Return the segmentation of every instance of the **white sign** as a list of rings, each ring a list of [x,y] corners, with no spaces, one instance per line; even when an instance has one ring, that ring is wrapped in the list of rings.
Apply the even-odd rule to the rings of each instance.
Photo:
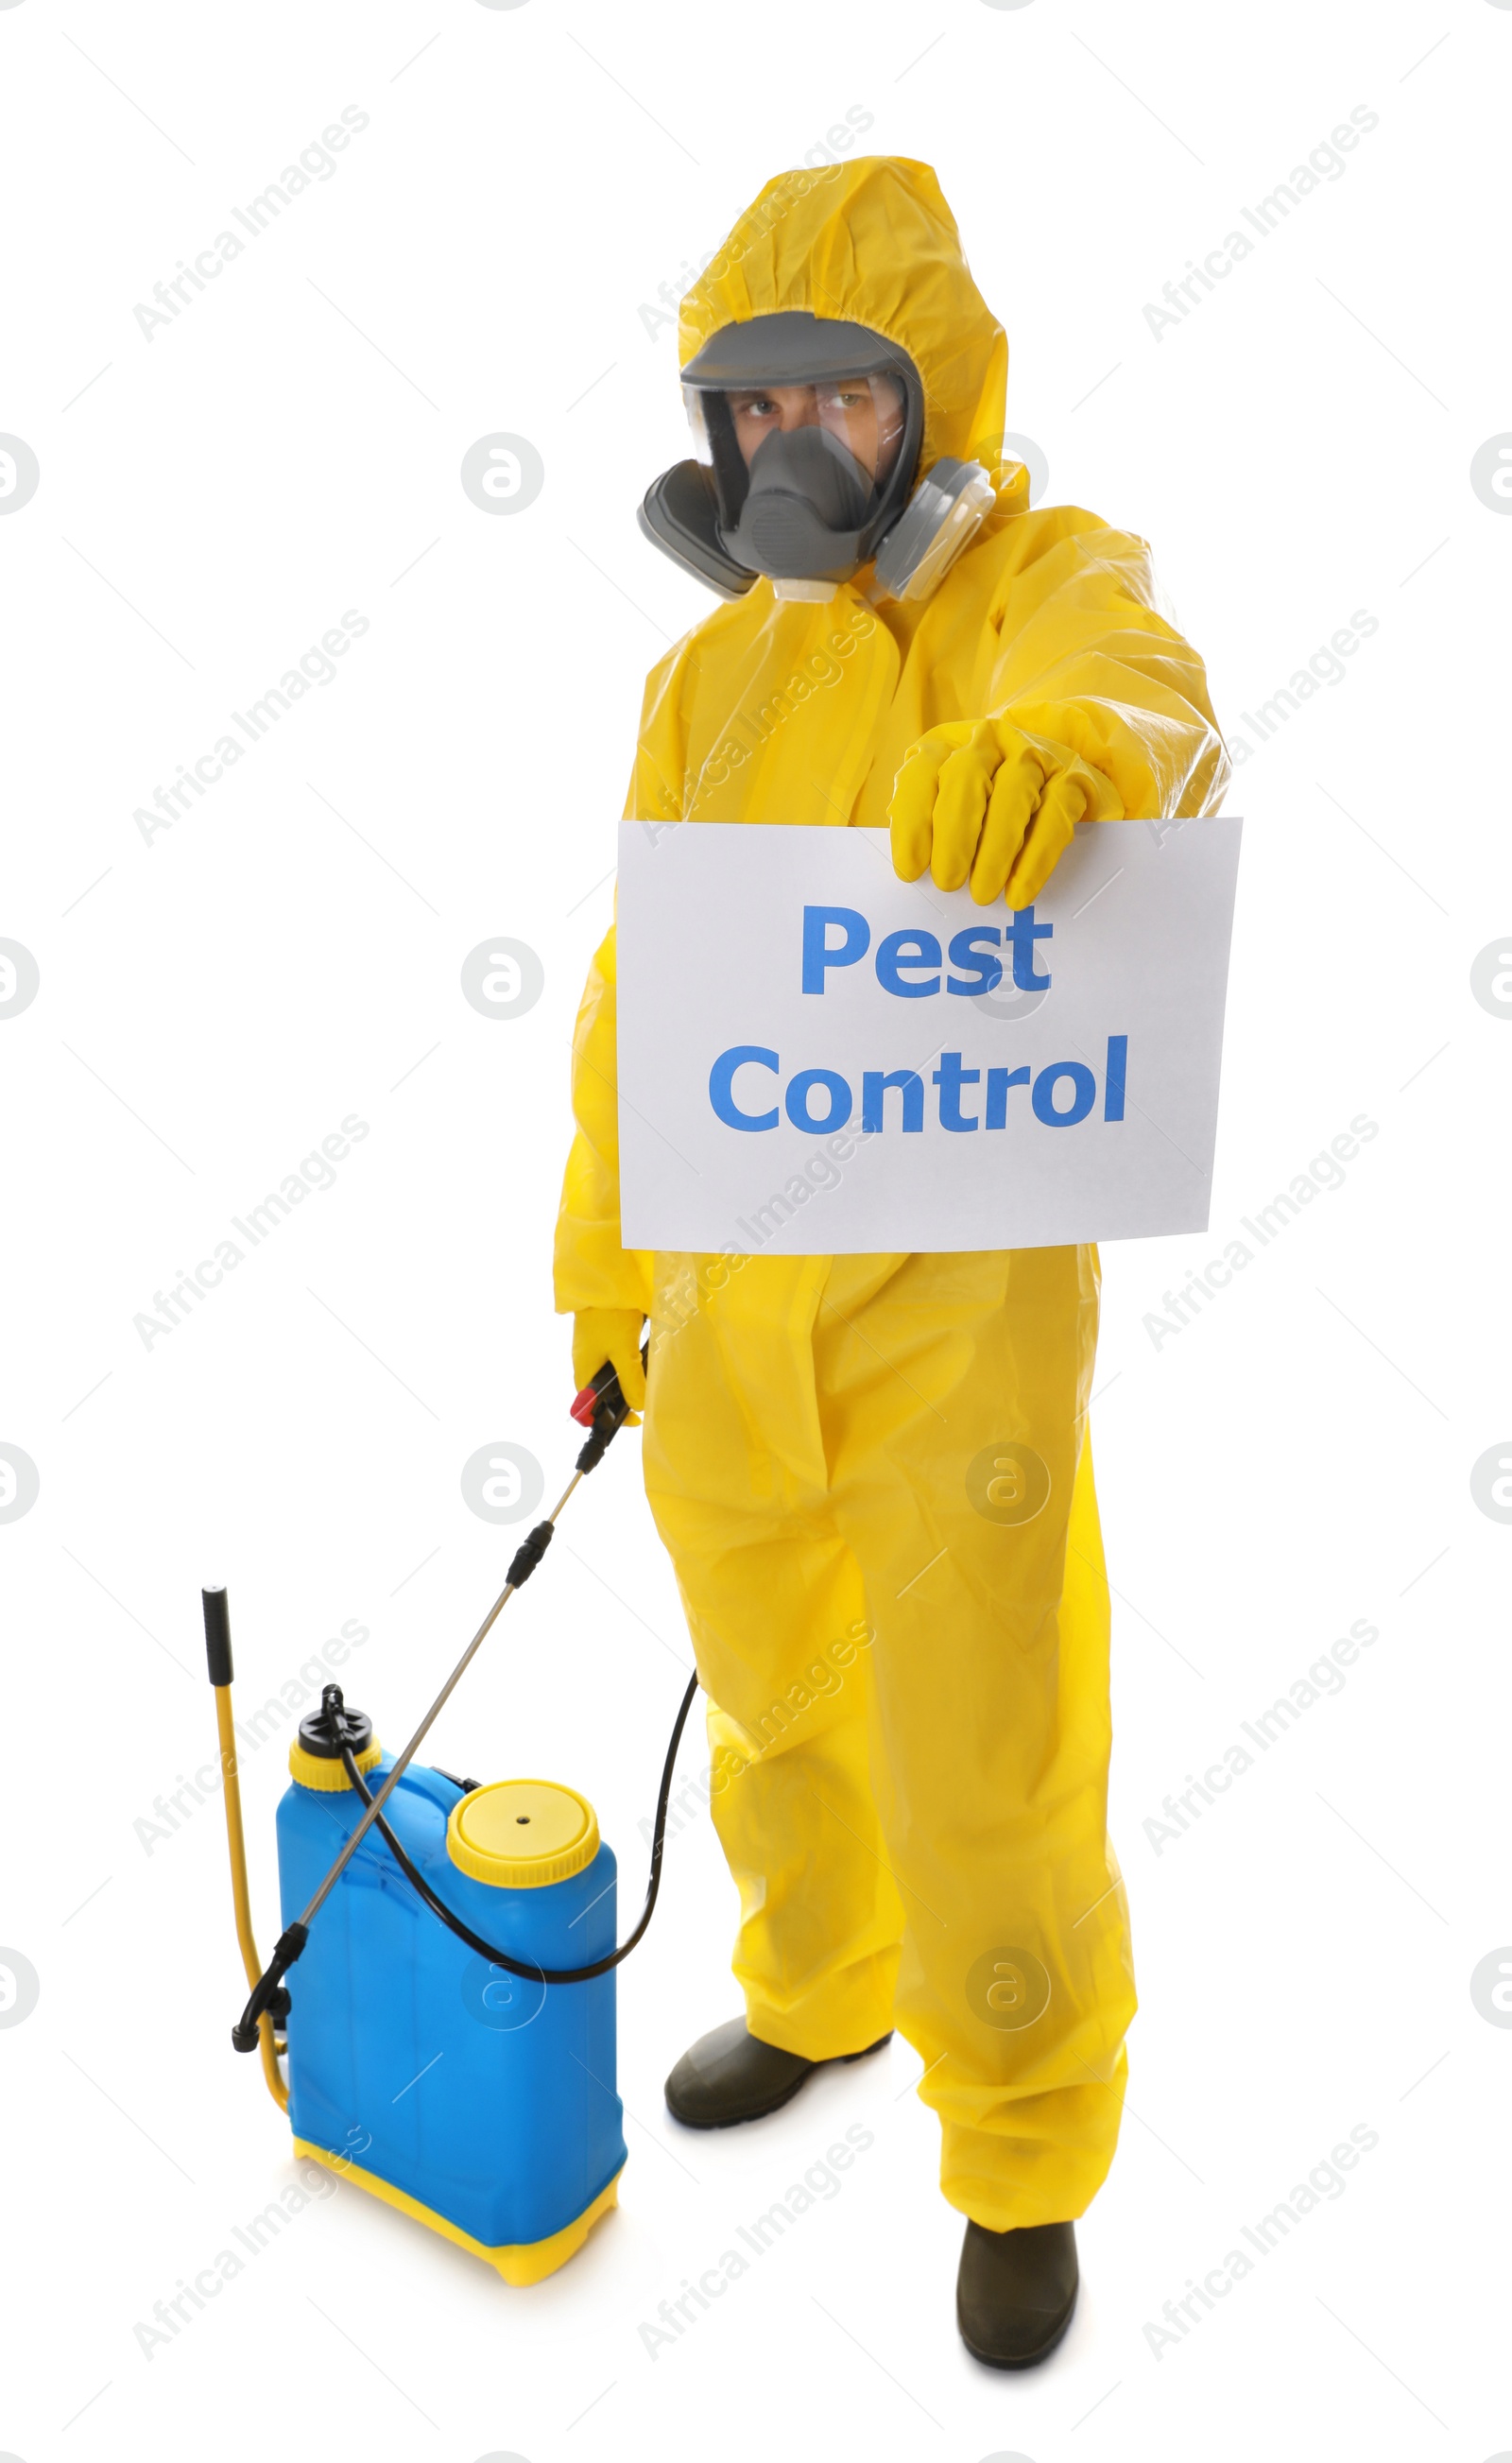
[[[1208,1222],[1228,952],[1242,823],[1221,818],[1082,824],[1035,906],[1020,913],[895,876],[886,831],[751,824],[622,824],[618,882],[618,1073],[622,1236],[626,1247],[735,1254],[941,1252],[1028,1247],[1205,1230]]]

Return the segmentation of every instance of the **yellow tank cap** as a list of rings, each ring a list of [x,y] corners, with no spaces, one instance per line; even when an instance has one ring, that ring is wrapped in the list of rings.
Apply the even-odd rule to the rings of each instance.
[[[491,1885],[519,1889],[546,1885],[568,1878],[590,1865],[601,1844],[596,1816],[587,1799],[564,1785],[537,1779],[518,1779],[487,1785],[462,1798],[452,1810],[447,1824],[447,1848],[451,1861],[461,1871]]]
[[[350,1783],[340,1759],[316,1756],[305,1751],[295,1738],[290,1745],[289,1765],[292,1777],[300,1785],[315,1792],[336,1792],[350,1789]],[[375,1735],[369,1746],[356,1756],[358,1771],[365,1774],[375,1767],[381,1756],[381,1746]]]

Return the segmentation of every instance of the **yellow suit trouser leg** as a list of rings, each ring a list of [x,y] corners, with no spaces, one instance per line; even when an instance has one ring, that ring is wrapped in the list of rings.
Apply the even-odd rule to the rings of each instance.
[[[1096,1332],[1096,1269],[1091,1250],[753,1263],[746,1287],[700,1311],[658,1350],[646,1453],[648,1492],[680,1576],[702,1669],[714,1701],[715,1818],[743,1897],[737,1963],[754,2033],[817,2059],[856,2048],[883,2031],[900,1931],[893,2009],[926,2068],[919,2091],[942,2121],[942,2188],[951,2203],[994,2231],[1080,2214],[1104,2178],[1116,2143],[1133,1988],[1123,1891],[1106,1837],[1108,1603],[1084,1418]],[[865,1614],[874,1638],[830,1687],[833,1645]]]
[[[787,1268],[794,1307],[760,1323],[717,1304],[654,1328],[644,1460],[648,1498],[677,1572],[708,1708],[712,1816],[742,1903],[734,1965],[752,2031],[764,2040],[817,2060],[859,2051],[891,2030],[902,1913],[888,1869],[873,1800],[869,1745],[870,1654],[864,1585],[854,1557],[838,1533],[829,1495],[808,1350],[813,1302],[823,1277],[802,1269]]]
[[[1122,2041],[1134,2006],[1125,1896],[1105,1831],[1110,1742],[1108,1598],[1085,1418],[1095,1343],[1098,1275],[1092,1251],[1069,1249],[910,1258],[876,1290],[848,1291],[859,1260],[837,1260],[815,1323],[814,1364],[837,1520],[864,1570],[873,1623],[874,1787],[886,1851],[907,1910],[896,2020],[926,2066],[920,2092],[942,2121],[941,2185],[949,2201],[992,2231],[1080,2214],[1104,2180],[1116,2145],[1125,2073]]]

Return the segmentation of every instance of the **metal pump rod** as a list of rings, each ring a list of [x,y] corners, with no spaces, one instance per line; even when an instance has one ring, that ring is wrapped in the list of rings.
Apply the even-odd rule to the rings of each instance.
[[[297,1921],[307,1929],[381,1810],[504,1607],[519,1586],[511,1565],[510,1578],[377,1793]],[[577,1471],[542,1529],[554,1529],[558,1517],[584,1474]],[[531,1562],[530,1571],[544,1549],[545,1542]]]

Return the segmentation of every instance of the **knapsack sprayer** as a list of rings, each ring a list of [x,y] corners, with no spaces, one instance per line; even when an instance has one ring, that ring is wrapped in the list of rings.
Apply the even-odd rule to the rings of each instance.
[[[484,1784],[414,1763],[416,1753],[506,1604],[541,1562],[564,1506],[629,1416],[616,1374],[607,1362],[572,1406],[589,1432],[563,1497],[515,1552],[504,1588],[399,1758],[383,1754],[369,1719],[330,1684],[290,1748],[292,1782],[276,1813],[283,1930],[266,1970],[257,1955],[250,1916],[231,1705],[232,1661],[226,1590],[202,1593],[209,1676],[215,1691],[237,1935],[251,1994],[231,2038],[238,2052],[259,2051],[267,2085],[292,2126],[295,2148],[484,2258],[512,2284],[534,2282],[567,2262],[616,2198],[626,2153],[616,2079],[616,1967],[643,1937],[658,1899],[669,1792],[677,1752],[698,1681],[690,1679],[675,1723],[659,1787],[645,1907],[630,1938],[616,1948],[616,1863],[590,1803],[572,1788],[535,1778]],[[294,1990],[283,1980],[299,1961]]]

